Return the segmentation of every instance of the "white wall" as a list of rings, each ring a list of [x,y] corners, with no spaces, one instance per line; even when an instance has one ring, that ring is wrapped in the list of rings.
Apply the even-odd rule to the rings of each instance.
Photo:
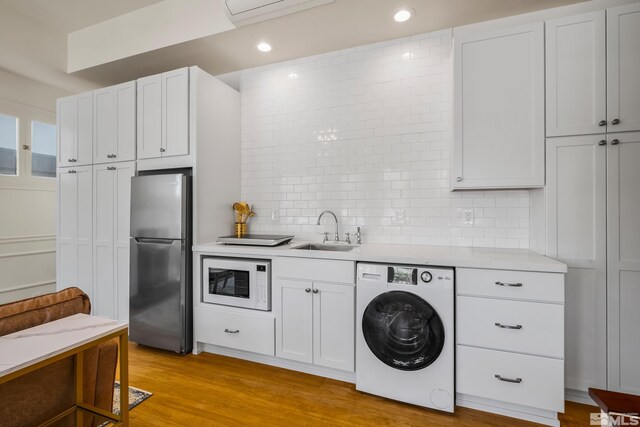
[[[251,232],[287,232],[302,238],[318,240],[317,232],[328,228],[315,226],[317,216],[324,209],[331,209],[340,217],[341,234],[362,225],[364,242],[529,248],[529,190],[449,192],[450,148],[452,137],[452,31],[444,30],[241,71],[240,78],[242,117],[242,198],[254,205],[257,215],[249,225]],[[474,209],[474,226],[463,225],[464,208]],[[396,218],[398,211],[405,211],[404,223]],[[271,221],[272,210],[277,210],[278,220]]]
[[[0,176],[0,303],[11,301],[55,290],[55,223],[56,197],[54,180],[26,180],[21,177],[14,179]],[[28,123],[34,118],[55,123],[55,99],[68,94],[64,91],[0,70],[0,113],[18,116],[21,122],[20,133],[20,146],[24,143],[28,143]]]

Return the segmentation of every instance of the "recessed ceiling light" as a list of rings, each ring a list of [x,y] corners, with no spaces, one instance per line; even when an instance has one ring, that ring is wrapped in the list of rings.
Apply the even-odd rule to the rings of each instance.
[[[261,51],[262,52],[269,52],[272,50],[272,46],[268,43],[264,42],[262,42],[257,45],[257,49]]]
[[[397,11],[394,15],[394,20],[397,22],[405,22],[409,20],[413,15],[414,13],[413,9],[408,8],[404,8]]]

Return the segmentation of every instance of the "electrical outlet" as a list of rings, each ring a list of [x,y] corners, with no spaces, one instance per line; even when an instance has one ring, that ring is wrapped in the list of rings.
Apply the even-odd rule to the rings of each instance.
[[[396,224],[404,224],[406,219],[406,213],[404,209],[397,209],[393,218],[393,223]]]
[[[278,222],[280,218],[279,215],[279,209],[272,209],[271,212],[271,218],[272,222]]]
[[[474,222],[474,218],[473,209],[464,209],[464,222],[462,222],[466,225],[472,225]]]

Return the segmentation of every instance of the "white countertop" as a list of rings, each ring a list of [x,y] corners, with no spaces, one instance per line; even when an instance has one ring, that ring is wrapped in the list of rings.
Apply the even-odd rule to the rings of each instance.
[[[0,337],[0,377],[4,376],[42,361],[83,345],[92,341],[127,328],[127,323],[99,317],[82,314],[70,316]]]
[[[307,243],[300,241],[274,247],[224,245],[216,243],[210,243],[195,245],[192,251],[205,254],[233,256],[260,257],[274,257],[278,256],[374,262],[394,264],[410,264],[473,268],[502,269],[545,272],[566,273],[567,269],[566,265],[558,261],[529,250],[519,249],[504,249],[392,244],[369,244],[355,245],[353,250],[345,252],[294,249],[294,247]]]

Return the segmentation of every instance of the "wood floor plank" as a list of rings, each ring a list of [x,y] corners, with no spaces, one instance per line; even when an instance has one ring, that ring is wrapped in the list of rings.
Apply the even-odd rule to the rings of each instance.
[[[448,414],[390,400],[356,391],[353,384],[227,357],[203,353],[197,356],[191,355],[182,356],[137,345],[132,343],[129,352],[129,373],[131,385],[154,393],[153,397],[134,409],[130,414],[130,426],[265,426],[283,427],[302,426],[392,426],[397,427],[430,426],[438,427],[459,426],[471,427],[484,426],[507,427],[512,426],[525,427],[538,425],[465,408],[456,408],[455,414]],[[561,416],[562,426],[589,426],[589,413],[598,411],[594,407],[567,402],[566,413]]]

